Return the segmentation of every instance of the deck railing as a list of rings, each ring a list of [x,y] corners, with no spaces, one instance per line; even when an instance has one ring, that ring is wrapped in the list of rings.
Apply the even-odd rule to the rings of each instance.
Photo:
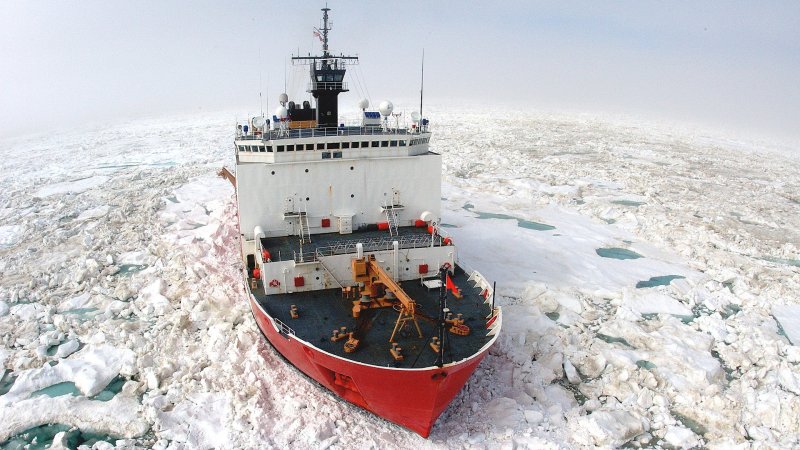
[[[237,134],[236,139],[245,140],[259,140],[257,141],[322,137],[345,136],[380,135],[390,136],[393,135],[406,136],[417,135],[428,131],[427,126],[412,130],[404,127],[384,128],[379,125],[371,126],[358,126],[332,127],[302,128],[280,130],[268,130],[262,134],[251,134],[243,135]]]
[[[431,235],[420,235],[408,236],[372,238],[361,241],[345,240],[338,242],[334,242],[327,246],[318,248],[310,252],[294,252],[293,257],[296,263],[308,263],[318,261],[321,257],[356,253],[356,244],[361,242],[364,252],[372,252],[376,251],[393,250],[393,241],[398,241],[399,249],[406,249],[427,247],[431,247]],[[443,245],[443,237],[437,234],[433,239],[433,246],[439,246]]]
[[[274,317],[272,317],[272,318],[278,326],[279,330],[279,332],[288,335],[294,335],[296,334],[294,330],[278,319]]]

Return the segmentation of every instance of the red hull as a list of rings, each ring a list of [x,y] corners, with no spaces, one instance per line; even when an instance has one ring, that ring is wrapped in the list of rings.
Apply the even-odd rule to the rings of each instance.
[[[435,421],[459,391],[488,351],[489,345],[472,357],[461,362],[441,368],[406,369],[372,366],[350,361],[324,352],[298,339],[294,336],[280,333],[271,319],[251,295],[250,305],[259,328],[275,348],[296,367],[342,398],[390,421],[414,431],[427,438]]]

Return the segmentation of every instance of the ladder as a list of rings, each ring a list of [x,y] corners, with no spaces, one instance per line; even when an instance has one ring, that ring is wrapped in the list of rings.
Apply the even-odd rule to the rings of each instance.
[[[396,212],[393,205],[388,205],[385,203],[383,208],[386,216],[389,227],[390,236],[394,236],[398,235],[398,221]]]
[[[299,213],[300,240],[301,244],[311,242],[310,232],[310,228],[308,218],[307,207],[305,203],[302,204],[302,209]]]

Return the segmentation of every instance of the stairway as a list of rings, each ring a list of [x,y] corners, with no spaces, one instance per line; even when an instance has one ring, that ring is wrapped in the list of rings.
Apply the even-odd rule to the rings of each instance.
[[[393,205],[386,205],[385,203],[383,209],[386,216],[387,220],[389,226],[390,236],[398,236],[398,220],[396,212]]]
[[[311,242],[310,232],[310,228],[308,220],[307,208],[304,202],[302,208],[299,214],[300,240],[301,244],[307,243]]]

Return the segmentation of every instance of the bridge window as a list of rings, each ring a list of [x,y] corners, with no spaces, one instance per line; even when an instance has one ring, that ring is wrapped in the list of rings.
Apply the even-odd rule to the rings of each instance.
[[[361,148],[365,148],[369,147],[369,142],[361,142]]]
[[[342,152],[340,151],[338,152],[333,152],[333,158],[342,158]]]
[[[306,150],[314,150],[314,144],[306,144]]]
[[[379,147],[379,141],[372,141],[372,143],[371,147],[375,148],[378,147]]]
[[[245,148],[247,147],[239,145],[241,146],[238,146],[238,148],[240,152],[244,152],[248,150]]]
[[[266,147],[266,152],[272,153],[273,151],[273,150],[272,146],[266,146],[265,149]]]
[[[407,144],[406,140],[403,140],[399,141],[400,146],[406,146]]]
[[[343,142],[341,143],[342,149],[346,149],[350,148],[350,143],[348,142]]]
[[[329,152],[322,152],[322,159],[330,159],[331,157],[331,153]]]
[[[262,146],[257,147],[259,148],[259,152],[265,152],[265,148],[266,147]]]
[[[318,143],[317,146],[317,150],[324,150],[325,148],[325,144],[323,143]]]
[[[359,148],[359,142],[352,142],[351,144],[352,148]]]
[[[328,143],[327,149],[339,149],[340,147],[340,143],[336,142],[334,143]]]
[[[277,152],[284,152],[284,145],[278,145],[277,148]]]
[[[389,145],[389,141],[381,141],[381,147],[388,147]]]
[[[286,151],[294,151],[294,145],[287,145],[286,147]]]
[[[390,141],[390,146],[392,147],[396,147],[398,145],[398,141],[394,140]]]

